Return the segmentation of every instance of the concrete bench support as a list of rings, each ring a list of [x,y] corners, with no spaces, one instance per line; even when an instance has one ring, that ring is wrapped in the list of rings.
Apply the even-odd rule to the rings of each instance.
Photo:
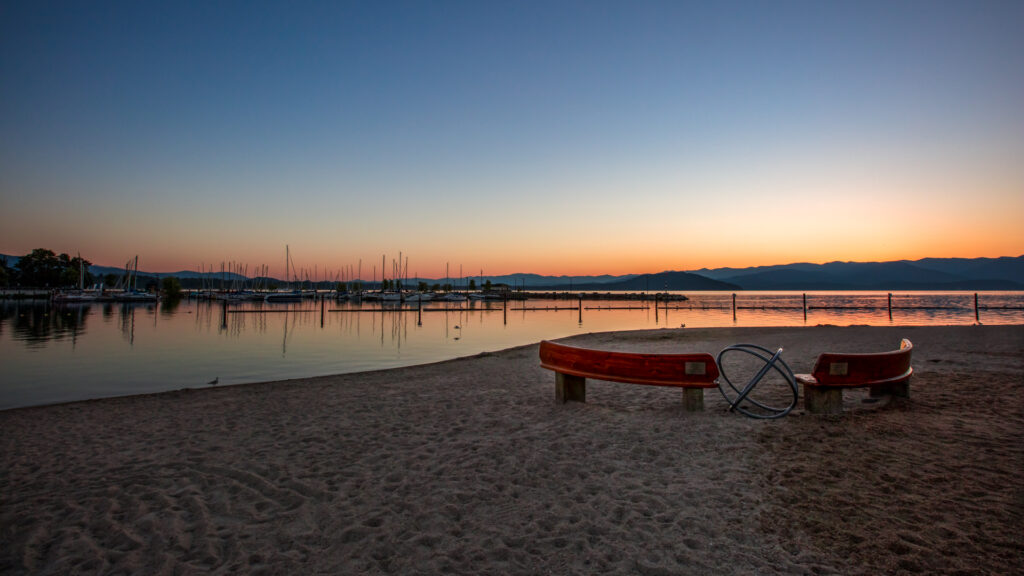
[[[555,377],[556,377],[555,394],[557,403],[564,403],[569,401],[586,402],[586,379],[582,377],[565,374],[556,372]]]
[[[812,386],[804,386],[804,407],[807,412],[815,414],[838,414],[842,413],[842,388],[828,388]]]
[[[684,388],[682,392],[684,410],[688,412],[696,412],[703,411],[704,407],[704,388]]]

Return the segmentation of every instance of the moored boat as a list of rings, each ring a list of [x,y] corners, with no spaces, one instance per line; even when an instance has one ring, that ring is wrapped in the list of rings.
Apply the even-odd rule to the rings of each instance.
[[[54,302],[61,303],[70,303],[93,302],[98,300],[99,296],[97,292],[93,292],[81,290],[75,291],[60,291],[53,294],[52,299]]]
[[[60,290],[54,293],[51,298],[54,302],[63,303],[69,303],[92,302],[99,300],[102,290],[87,290],[84,288],[85,278],[85,266],[79,252],[78,256],[79,278],[79,285],[77,290]]]
[[[463,302],[467,300],[466,296],[456,292],[449,292],[436,298],[438,301],[453,302]]]
[[[135,290],[133,289],[109,294],[115,302],[129,303],[156,302],[158,298],[156,294]]]
[[[417,292],[405,295],[405,301],[413,303],[426,302],[432,301],[435,295],[430,292]]]
[[[286,290],[284,291],[278,291],[269,293],[263,298],[267,302],[297,302],[303,300],[303,294],[301,290]]]

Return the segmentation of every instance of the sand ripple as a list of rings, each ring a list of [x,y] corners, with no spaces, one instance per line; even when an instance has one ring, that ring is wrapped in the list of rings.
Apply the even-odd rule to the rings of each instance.
[[[967,328],[852,328],[661,331],[580,336],[578,343],[623,349],[715,351],[739,340],[786,346],[786,357],[797,370],[806,370],[821,349],[873,349],[907,335],[915,341],[917,375],[910,400],[867,405],[851,394],[844,416],[818,417],[797,413],[780,421],[758,422],[725,413],[722,398],[710,390],[705,414],[684,414],[677,390],[591,382],[587,404],[554,405],[553,376],[537,366],[537,346],[433,365],[374,373],[109,400],[0,412],[0,572],[13,574],[368,573],[425,574],[709,574],[1024,573],[1024,491],[1020,474],[1024,467],[1024,329],[1019,327]]]

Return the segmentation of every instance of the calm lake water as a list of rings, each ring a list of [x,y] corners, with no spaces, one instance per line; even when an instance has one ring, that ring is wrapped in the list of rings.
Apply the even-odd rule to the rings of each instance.
[[[861,325],[959,325],[975,323],[974,292],[928,292],[894,293],[890,319],[887,293],[869,292],[808,293],[806,318],[800,292],[739,292],[734,316],[731,293],[688,293],[689,301],[664,303],[656,310],[652,302],[583,300],[583,310],[552,309],[578,306],[576,300],[534,300],[486,303],[428,303],[421,313],[375,304],[325,303],[323,315],[319,300],[276,305],[256,302],[229,305],[227,315],[219,302],[183,300],[177,305],[103,303],[53,306],[46,302],[0,301],[0,409],[104,397],[203,387],[215,379],[222,385],[371,370],[432,362],[587,332],[678,327]],[[1024,324],[1024,292],[980,292],[980,321],[985,324]]]

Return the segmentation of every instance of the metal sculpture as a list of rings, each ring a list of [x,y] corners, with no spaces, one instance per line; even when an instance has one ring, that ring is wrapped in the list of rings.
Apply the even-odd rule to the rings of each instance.
[[[737,411],[749,417],[761,419],[773,419],[785,416],[796,406],[799,394],[795,377],[792,371],[781,357],[783,347],[774,352],[770,350],[754,344],[736,344],[727,347],[720,352],[716,359],[720,374],[718,388],[730,406],[729,411]],[[773,406],[752,397],[755,389],[761,381],[772,370],[776,371],[786,383],[792,393],[792,400],[788,406]],[[741,352],[751,355],[765,363],[747,382],[741,389],[734,385],[728,376],[724,360],[727,355]]]

